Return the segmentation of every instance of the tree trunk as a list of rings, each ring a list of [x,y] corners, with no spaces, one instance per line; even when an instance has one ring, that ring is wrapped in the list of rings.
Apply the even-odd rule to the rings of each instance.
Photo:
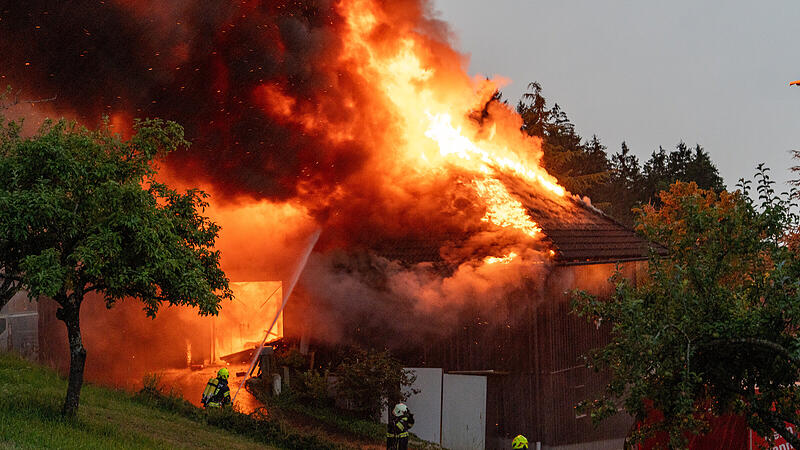
[[[83,347],[79,321],[80,305],[79,301],[75,304],[63,306],[58,315],[61,320],[66,324],[68,336],[70,355],[70,363],[67,394],[65,400],[62,411],[62,415],[67,416],[75,416],[79,405],[80,392],[82,387],[86,355],[86,349]]]

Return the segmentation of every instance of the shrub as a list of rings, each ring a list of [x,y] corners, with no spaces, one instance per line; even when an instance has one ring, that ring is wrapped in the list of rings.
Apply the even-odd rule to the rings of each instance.
[[[184,399],[179,391],[171,387],[167,388],[161,383],[162,375],[157,373],[146,373],[143,378],[143,388],[133,396],[139,402],[173,412],[196,419],[202,417],[203,411]]]
[[[160,381],[161,377],[157,374],[147,374],[143,381],[144,387],[133,397],[139,402],[165,410],[177,413],[187,418],[238,434],[246,436],[259,442],[275,445],[285,449],[303,450],[312,448],[337,450],[338,446],[328,441],[318,433],[301,432],[293,430],[286,424],[268,415],[264,408],[259,408],[250,415],[242,413],[232,408],[213,408],[206,410],[201,409],[188,402],[173,390],[165,390]]]
[[[208,411],[207,424],[249,437],[260,442],[277,445],[290,450],[325,449],[335,450],[338,446],[325,440],[322,436],[315,434],[294,432],[284,423],[274,420],[269,416],[264,408],[259,408],[249,416],[228,408],[215,408]]]
[[[328,376],[328,372],[321,373],[316,371],[310,370],[296,375],[295,379],[295,383],[291,386],[291,390],[297,395],[298,399],[318,406],[324,406],[330,403],[332,399],[329,394],[327,380]]]
[[[350,408],[359,415],[373,419],[377,419],[382,409],[388,402],[403,401],[407,399],[409,394],[407,390],[401,389],[413,384],[417,377],[409,371],[405,370],[400,362],[392,357],[388,352],[369,351],[355,348],[342,362],[335,371],[336,378],[335,389],[337,396],[348,403]]]
[[[301,354],[297,348],[291,348],[276,354],[277,366],[286,366],[296,371],[305,371],[308,367],[308,360],[306,355]]]

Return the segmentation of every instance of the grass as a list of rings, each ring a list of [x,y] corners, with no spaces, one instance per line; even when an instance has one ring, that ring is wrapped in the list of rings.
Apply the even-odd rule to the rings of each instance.
[[[254,396],[267,405],[271,412],[285,416],[286,420],[304,423],[308,426],[312,426],[329,434],[334,434],[364,444],[384,445],[386,437],[386,425],[354,416],[346,411],[329,406],[300,401],[288,385],[280,396],[274,397],[268,394],[270,386],[266,386],[259,379],[252,379],[247,384],[247,388]],[[422,440],[412,433],[409,444],[410,449],[440,449],[440,446]]]
[[[270,406],[283,411],[288,411],[301,414],[315,420],[331,429],[360,438],[377,442],[384,442],[386,432],[386,425],[352,416],[343,411],[327,406],[322,406],[307,404],[298,401],[289,388],[280,397],[261,396],[257,398]]]
[[[193,417],[149,404],[124,392],[86,384],[82,391],[80,408],[76,419],[64,419],[59,415],[67,383],[52,371],[32,364],[12,355],[0,353],[0,448],[149,449],[178,448],[273,449],[277,447],[258,442],[254,438],[223,430],[202,421],[202,413]]]

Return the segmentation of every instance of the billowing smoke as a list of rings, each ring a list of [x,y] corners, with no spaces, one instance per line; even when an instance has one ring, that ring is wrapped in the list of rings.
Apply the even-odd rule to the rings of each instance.
[[[541,252],[531,249],[527,254],[509,261],[490,264],[474,261],[464,262],[445,274],[430,263],[420,263],[409,266],[376,255],[333,252],[314,256],[304,274],[304,290],[295,307],[307,314],[308,325],[314,330],[313,336],[332,342],[341,342],[354,345],[366,342],[391,348],[401,347],[407,349],[447,337],[455,330],[464,325],[462,311],[475,312],[486,320],[493,321],[515,315],[508,309],[513,306],[504,301],[511,292],[545,279],[550,267],[549,262],[542,259]]]
[[[334,104],[337,99],[351,99],[365,110],[372,107],[368,88],[337,62],[341,20],[329,1],[273,1],[269,2],[189,1],[110,1],[46,2],[5,2],[0,9],[0,52],[3,56],[0,77],[32,96],[57,97],[56,106],[63,111],[72,111],[81,119],[94,124],[104,114],[125,117],[163,117],[183,124],[195,145],[190,153],[175,154],[170,164],[183,174],[214,183],[221,195],[245,194],[281,200],[297,195],[299,181],[315,180],[318,186],[331,186],[358,170],[368,154],[360,140],[331,144],[322,130],[311,134],[297,124],[272,118],[257,95],[260,90],[279,89],[298,103],[296,108],[312,110],[327,122],[347,121],[357,109]]]
[[[159,117],[183,124],[192,149],[171,154],[160,175],[179,186],[199,185],[213,194],[210,215],[224,227],[219,241],[225,270],[237,280],[278,280],[286,277],[306,236],[319,226],[323,235],[302,281],[303,315],[326,338],[343,339],[358,326],[401,332],[396,312],[431,334],[453,325],[455,308],[473,302],[492,302],[548,268],[548,254],[536,224],[498,175],[524,181],[527,196],[557,199],[565,193],[540,166],[541,143],[520,133],[520,118],[507,106],[492,100],[499,83],[465,75],[466,58],[451,48],[448,28],[434,17],[426,0],[194,1],[123,0],[55,2],[34,0],[0,2],[0,79],[31,97],[57,98],[44,107],[93,126],[106,114],[114,127],[125,135],[134,117]]]

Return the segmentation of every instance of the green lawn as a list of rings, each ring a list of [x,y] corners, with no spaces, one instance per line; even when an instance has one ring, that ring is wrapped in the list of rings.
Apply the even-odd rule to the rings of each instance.
[[[52,371],[32,364],[8,354],[0,354],[0,448],[58,448],[83,449],[202,448],[229,449],[274,448],[186,417],[137,402],[127,393],[91,385],[84,385],[78,417],[71,420],[61,419],[59,412],[66,390],[66,382]]]

